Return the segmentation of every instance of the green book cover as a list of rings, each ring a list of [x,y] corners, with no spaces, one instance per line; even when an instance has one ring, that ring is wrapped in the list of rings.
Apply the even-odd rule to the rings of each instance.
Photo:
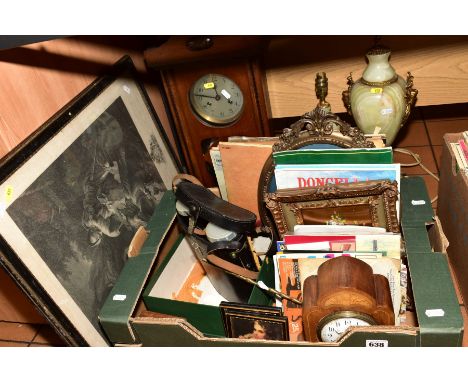
[[[289,164],[389,164],[393,163],[393,151],[391,147],[383,148],[333,149],[311,149],[283,151],[273,153],[273,158],[276,165]]]

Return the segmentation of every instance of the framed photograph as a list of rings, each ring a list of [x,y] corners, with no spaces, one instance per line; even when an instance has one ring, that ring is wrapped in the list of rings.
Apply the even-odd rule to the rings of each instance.
[[[296,188],[286,189],[266,194],[264,201],[267,207],[271,211],[278,233],[282,237],[288,232],[292,232],[295,225],[354,225],[382,227],[389,232],[400,233],[397,212],[398,186],[397,181],[370,181],[340,184],[331,184],[320,187]]]
[[[284,316],[280,316],[272,314],[255,314],[237,310],[226,310],[224,313],[224,321],[226,336],[230,338],[250,339],[259,340],[272,340],[289,341],[288,318]]]
[[[136,78],[136,71],[130,57],[124,57],[104,76],[94,82],[53,117],[20,147],[1,161],[0,172],[0,259],[2,264],[29,296],[65,340],[72,345],[102,346],[108,344],[98,322],[98,313],[126,261],[129,244],[136,230],[147,223],[165,191],[171,187],[172,179],[179,171],[180,167],[168,143],[165,133],[146,93]]]

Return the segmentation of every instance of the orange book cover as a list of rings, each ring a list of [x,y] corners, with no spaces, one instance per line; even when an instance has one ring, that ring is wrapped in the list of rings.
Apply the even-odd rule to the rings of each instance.
[[[280,258],[277,259],[278,263],[278,271],[280,279],[281,291],[282,292],[292,297],[300,300],[302,299],[301,284],[298,259]],[[283,313],[288,319],[290,341],[304,341],[302,322],[302,307],[295,303],[285,299],[282,300],[283,308]]]
[[[228,201],[232,203],[255,213],[259,219],[257,192],[261,172],[266,161],[272,151],[272,141],[264,143],[252,142],[220,142],[219,145],[228,199]]]

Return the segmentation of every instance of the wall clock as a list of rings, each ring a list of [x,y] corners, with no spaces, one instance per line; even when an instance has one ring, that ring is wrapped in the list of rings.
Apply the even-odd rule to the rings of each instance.
[[[208,126],[213,126],[222,127],[235,122],[241,117],[244,107],[244,101],[243,92],[233,80],[221,74],[207,74],[195,81],[189,92],[189,96],[190,104],[194,112],[200,119],[200,121]]]
[[[147,66],[153,69],[159,69],[175,128],[189,172],[199,178],[205,186],[215,186],[216,182],[211,163],[209,149],[213,143],[225,140],[230,136],[270,136],[266,97],[263,87],[264,74],[261,68],[259,53],[266,44],[266,40],[258,36],[235,36],[191,37],[177,36],[171,38],[159,47],[147,49],[145,55]]]
[[[385,276],[374,274],[371,267],[363,261],[352,257],[342,256],[325,261],[318,269],[317,276],[308,276],[304,282],[303,291],[303,320],[305,339],[312,342],[337,342],[350,326],[389,325],[394,325],[395,318],[388,280]]]

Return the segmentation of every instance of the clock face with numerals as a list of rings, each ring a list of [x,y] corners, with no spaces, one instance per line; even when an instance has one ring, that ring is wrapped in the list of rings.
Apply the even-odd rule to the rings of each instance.
[[[318,338],[324,342],[337,342],[350,326],[365,326],[374,325],[375,323],[374,319],[367,315],[355,312],[347,311],[341,311],[328,315],[322,319],[317,328]]]
[[[239,119],[243,111],[244,101],[242,92],[237,84],[232,80],[224,75],[216,74],[207,74],[195,81],[189,92],[189,96],[190,104],[194,113],[205,123],[212,125],[221,127],[232,123]]]

